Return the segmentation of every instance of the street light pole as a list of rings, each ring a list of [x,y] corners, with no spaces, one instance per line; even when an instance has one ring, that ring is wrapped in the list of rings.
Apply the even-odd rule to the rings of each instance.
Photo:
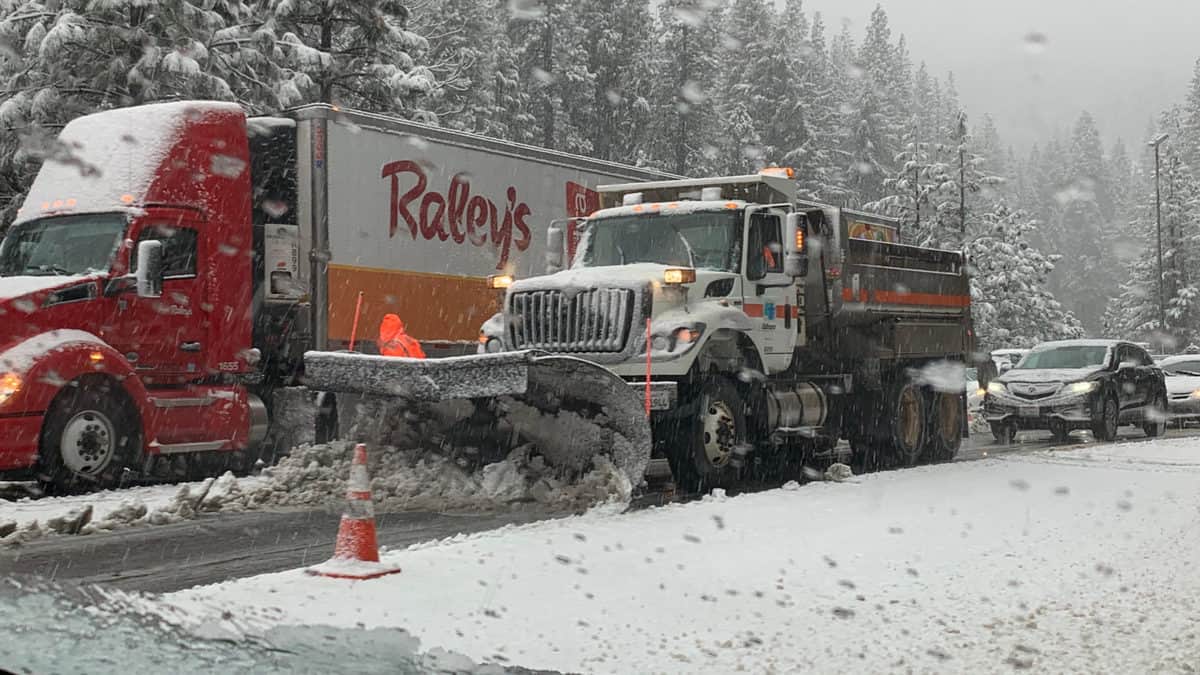
[[[1163,133],[1155,137],[1149,144],[1154,149],[1155,159],[1156,216],[1157,260],[1157,286],[1160,322],[1159,327],[1160,331],[1165,331],[1166,325],[1165,297],[1163,287],[1164,283],[1161,214],[1160,158],[1160,145],[1169,138],[1169,134]]]

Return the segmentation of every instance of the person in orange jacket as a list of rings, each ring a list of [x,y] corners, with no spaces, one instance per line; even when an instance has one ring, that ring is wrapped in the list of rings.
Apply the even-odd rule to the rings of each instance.
[[[387,356],[394,356],[414,358],[427,358],[418,341],[406,333],[404,324],[398,315],[390,313],[385,315],[380,326],[378,345],[380,354]]]

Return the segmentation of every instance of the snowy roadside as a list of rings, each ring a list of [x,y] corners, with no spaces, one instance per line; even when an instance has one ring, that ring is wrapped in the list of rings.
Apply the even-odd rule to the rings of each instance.
[[[173,523],[211,512],[233,512],[285,508],[342,509],[351,455],[349,443],[303,445],[261,475],[239,478],[229,472],[218,478],[175,485],[139,487],[62,497],[0,501],[0,544],[17,545],[49,534],[84,535],[132,527]],[[426,510],[475,512],[511,508],[515,503],[534,502],[570,511],[609,501],[628,502],[629,484],[604,458],[597,458],[595,468],[577,483],[567,484],[544,469],[538,458],[530,458],[519,448],[506,459],[479,468],[464,466],[444,456],[383,448],[370,452],[369,469],[376,508],[380,511]]]
[[[205,630],[256,634],[273,626],[293,624],[405,628],[427,648],[447,648],[478,659],[579,672],[1000,671],[1093,672],[1099,663],[1109,672],[1190,672],[1199,649],[1200,576],[1194,573],[1194,552],[1200,549],[1200,444],[1194,438],[1022,455],[875,474],[840,483],[816,484],[622,514],[600,508],[577,517],[459,537],[387,553],[385,559],[404,568],[400,575],[359,583],[309,577],[299,569],[166,595],[165,617]]]

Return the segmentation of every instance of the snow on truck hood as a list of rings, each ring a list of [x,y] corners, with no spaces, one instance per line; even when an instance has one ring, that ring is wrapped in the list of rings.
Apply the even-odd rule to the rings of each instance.
[[[665,270],[680,267],[655,263],[637,263],[619,266],[585,267],[566,270],[553,274],[515,281],[511,288],[512,292],[521,292],[545,290],[603,288],[641,288],[647,283],[663,281]],[[736,274],[714,270],[696,269],[697,282],[688,286],[701,286],[718,279],[737,278]]]
[[[37,276],[22,276],[0,277],[0,301],[9,300],[37,293],[75,285],[79,283],[95,279],[95,276],[79,275],[68,276],[48,275],[39,275]]]

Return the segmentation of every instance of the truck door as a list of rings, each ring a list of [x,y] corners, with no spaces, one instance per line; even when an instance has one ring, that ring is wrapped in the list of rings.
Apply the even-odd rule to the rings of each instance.
[[[114,319],[105,332],[105,339],[128,359],[136,369],[150,377],[168,375],[199,375],[203,373],[205,341],[207,335],[208,313],[204,311],[202,280],[198,275],[198,255],[201,230],[194,222],[149,223],[137,232],[135,241],[158,240],[163,244],[163,282],[161,298],[141,298],[134,292],[125,292],[118,297]],[[136,269],[136,242],[131,259],[130,269]]]
[[[786,211],[780,208],[762,207],[748,210],[745,247],[746,255],[743,309],[756,325],[753,336],[759,347],[765,369],[768,374],[785,370],[791,362],[796,341],[800,312],[797,306],[798,297],[794,280],[784,274],[782,238],[783,224]]]

